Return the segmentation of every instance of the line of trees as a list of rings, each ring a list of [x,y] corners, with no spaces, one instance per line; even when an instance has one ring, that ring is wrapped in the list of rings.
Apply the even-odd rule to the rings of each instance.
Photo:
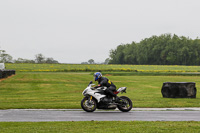
[[[39,64],[44,63],[51,64],[55,64],[59,63],[59,62],[51,57],[47,57],[47,58],[43,55],[40,53],[41,54],[37,54],[36,53],[35,58],[34,60],[27,59],[19,58],[17,60],[13,60],[14,63],[41,63]]]
[[[182,36],[180,37],[174,34],[175,35],[167,34],[163,34],[159,36],[153,36],[149,38],[147,38],[139,42],[140,43],[133,42],[130,44],[125,44],[119,45],[116,49],[112,49],[110,52],[110,59],[109,64],[131,64],[152,65],[200,65],[200,39],[193,39],[195,40]]]
[[[47,57],[47,59],[44,55],[40,54],[42,53],[35,55],[35,59],[31,60],[33,59],[22,59],[24,58],[13,59],[13,57],[11,55],[7,54],[5,50],[0,50],[0,62],[7,63],[45,63],[54,64],[59,63],[59,62],[51,57]]]

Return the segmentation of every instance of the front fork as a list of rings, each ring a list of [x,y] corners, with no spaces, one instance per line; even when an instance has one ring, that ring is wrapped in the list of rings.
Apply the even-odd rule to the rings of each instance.
[[[92,101],[92,97],[91,95],[88,99],[87,103],[89,104],[87,105],[93,105]]]
[[[90,101],[89,99],[90,103],[92,99],[92,96],[90,96]]]

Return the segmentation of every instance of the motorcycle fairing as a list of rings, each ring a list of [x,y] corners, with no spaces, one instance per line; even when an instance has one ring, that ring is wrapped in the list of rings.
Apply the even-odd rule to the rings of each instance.
[[[90,91],[89,89],[87,93],[92,96],[96,99],[97,99],[98,103],[100,102],[101,98],[106,97],[105,93],[104,95],[102,91],[103,90],[95,89],[97,90],[95,90]]]

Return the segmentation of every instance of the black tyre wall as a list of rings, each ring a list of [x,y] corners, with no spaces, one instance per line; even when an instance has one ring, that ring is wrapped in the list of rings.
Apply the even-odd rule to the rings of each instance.
[[[163,83],[163,85],[161,91],[163,97],[166,98],[196,98],[196,90],[195,83],[193,82],[167,82]]]
[[[15,75],[16,71],[14,70],[0,70],[0,79],[3,78],[7,78],[9,76]]]

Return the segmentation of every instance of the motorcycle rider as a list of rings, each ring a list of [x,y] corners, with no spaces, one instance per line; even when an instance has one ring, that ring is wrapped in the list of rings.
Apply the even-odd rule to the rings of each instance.
[[[98,86],[94,87],[96,88],[104,86],[108,88],[105,90],[105,93],[109,95],[114,97],[116,102],[119,102],[119,99],[117,95],[113,93],[115,92],[113,91],[116,91],[116,87],[108,78],[104,77],[101,76],[103,75],[99,72],[95,72],[97,73],[94,73],[94,80],[97,81],[98,81]]]

